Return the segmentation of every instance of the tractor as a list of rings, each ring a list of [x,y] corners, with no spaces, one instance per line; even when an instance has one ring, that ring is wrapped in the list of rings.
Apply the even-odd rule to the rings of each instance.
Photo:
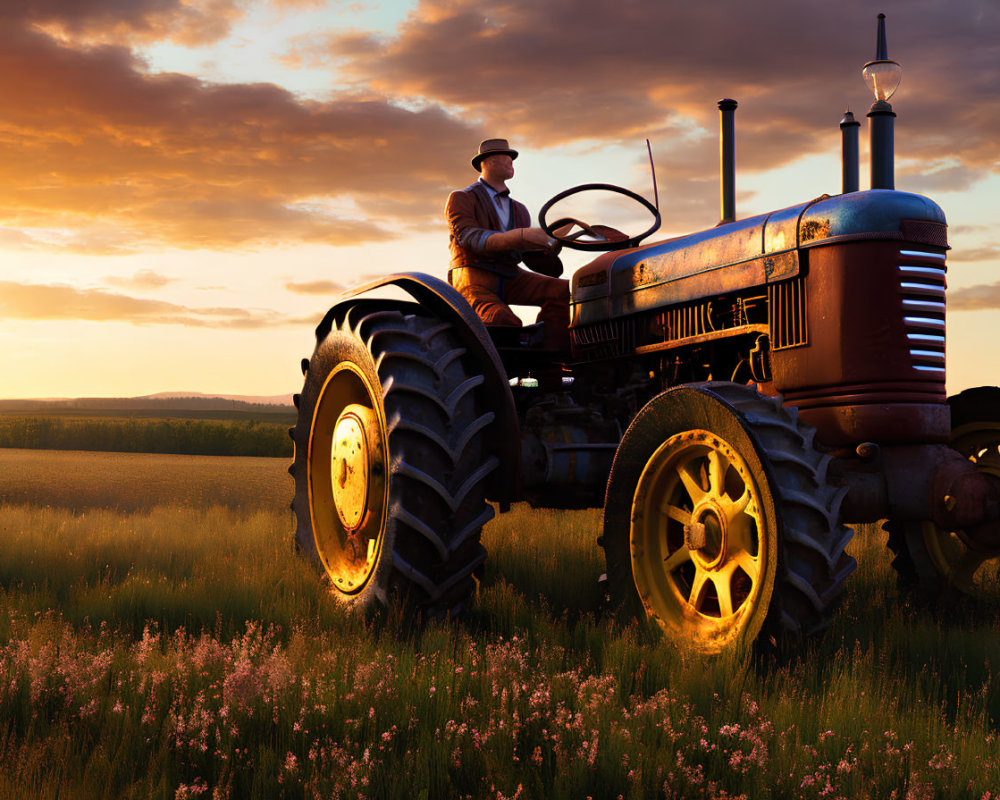
[[[658,208],[630,190],[590,184],[559,194],[543,207],[539,224],[566,247],[601,252],[571,276],[570,353],[545,350],[539,327],[487,328],[453,287],[427,274],[389,275],[346,292],[317,325],[315,352],[301,363],[304,376],[293,440],[297,548],[327,576],[334,596],[360,609],[405,602],[432,617],[457,614],[468,600],[487,556],[480,539],[483,525],[517,501],[548,508],[602,507],[607,593],[615,609],[647,616],[677,643],[716,652],[822,629],[856,563],[846,550],[854,524],[884,521],[900,580],[926,593],[975,592],[980,567],[1000,555],[1000,389],[985,386],[948,398],[945,391],[945,306],[947,227],[942,209],[927,197],[895,190],[892,163],[891,61],[885,56],[884,19],[880,18],[878,59],[865,67],[879,83],[871,113],[873,189],[857,190],[857,124],[849,114],[843,121],[844,191],[741,220],[734,214],[733,100],[722,100],[722,222],[679,239],[642,243],[658,227]],[[625,193],[655,216],[650,231],[618,241],[601,227],[546,218],[553,205],[574,193],[602,189]],[[563,386],[543,389],[532,375],[560,366]],[[383,299],[377,289],[401,288],[411,300]]]

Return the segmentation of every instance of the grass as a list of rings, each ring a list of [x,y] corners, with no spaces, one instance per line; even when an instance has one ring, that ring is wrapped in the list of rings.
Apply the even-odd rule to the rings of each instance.
[[[201,508],[215,504],[230,508],[288,508],[291,482],[286,470],[291,459],[276,458],[186,456],[176,455],[28,450],[0,448],[0,502],[84,510],[91,508],[105,508],[123,511],[141,511],[168,504]]]
[[[94,496],[48,508],[18,502],[0,508],[0,797],[473,798],[822,797],[988,797],[1000,789],[1000,689],[991,677],[1000,655],[996,604],[964,605],[946,610],[913,606],[896,592],[881,532],[867,528],[851,547],[860,564],[829,630],[774,659],[700,657],[662,642],[647,626],[614,620],[601,613],[599,512],[539,512],[520,506],[488,525],[483,537],[492,557],[466,616],[419,627],[395,611],[368,618],[346,614],[291,549],[287,502],[217,505],[208,497],[126,511],[99,506],[110,500],[95,474]]]

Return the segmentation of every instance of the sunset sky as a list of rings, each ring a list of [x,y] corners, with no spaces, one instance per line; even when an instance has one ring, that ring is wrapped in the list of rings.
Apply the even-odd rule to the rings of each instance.
[[[441,213],[448,193],[476,179],[469,161],[483,137],[506,136],[521,153],[510,188],[534,213],[550,195],[575,184],[598,181],[620,184],[652,197],[644,139],[653,144],[666,237],[711,227],[719,220],[717,99],[737,98],[737,215],[746,217],[840,191],[839,120],[847,107],[862,121],[862,188],[867,188],[867,111],[872,101],[859,70],[874,57],[876,14],[886,12],[889,56],[903,65],[903,79],[896,96],[896,188],[927,194],[943,207],[950,223],[948,391],[1000,382],[1000,5],[994,0],[817,1],[519,0],[1,0],[0,25],[0,398],[131,396],[166,391],[272,396],[300,390],[299,360],[313,350],[313,327],[343,287],[382,273],[417,270],[445,277],[448,241]],[[591,221],[627,225],[618,209],[596,206],[587,210]],[[573,254],[567,267],[585,264],[585,254]]]

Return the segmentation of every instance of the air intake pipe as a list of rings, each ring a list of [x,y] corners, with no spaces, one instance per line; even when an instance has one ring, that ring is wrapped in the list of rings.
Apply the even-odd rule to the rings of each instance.
[[[855,118],[851,111],[847,109],[840,123],[842,135],[842,194],[850,193],[859,191],[859,132],[860,124]]]

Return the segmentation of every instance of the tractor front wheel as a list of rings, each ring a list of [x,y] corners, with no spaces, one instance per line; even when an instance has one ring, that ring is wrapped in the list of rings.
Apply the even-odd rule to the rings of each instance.
[[[844,492],[826,484],[828,457],[812,448],[813,429],[797,420],[795,412],[743,385],[707,383],[680,387],[655,397],[633,421],[620,445],[609,480],[604,519],[604,536],[610,593],[620,607],[649,615],[673,641],[712,653],[748,644],[761,635],[773,640],[784,632],[807,632],[819,627],[856,563],[843,551],[852,533],[837,521]]]

